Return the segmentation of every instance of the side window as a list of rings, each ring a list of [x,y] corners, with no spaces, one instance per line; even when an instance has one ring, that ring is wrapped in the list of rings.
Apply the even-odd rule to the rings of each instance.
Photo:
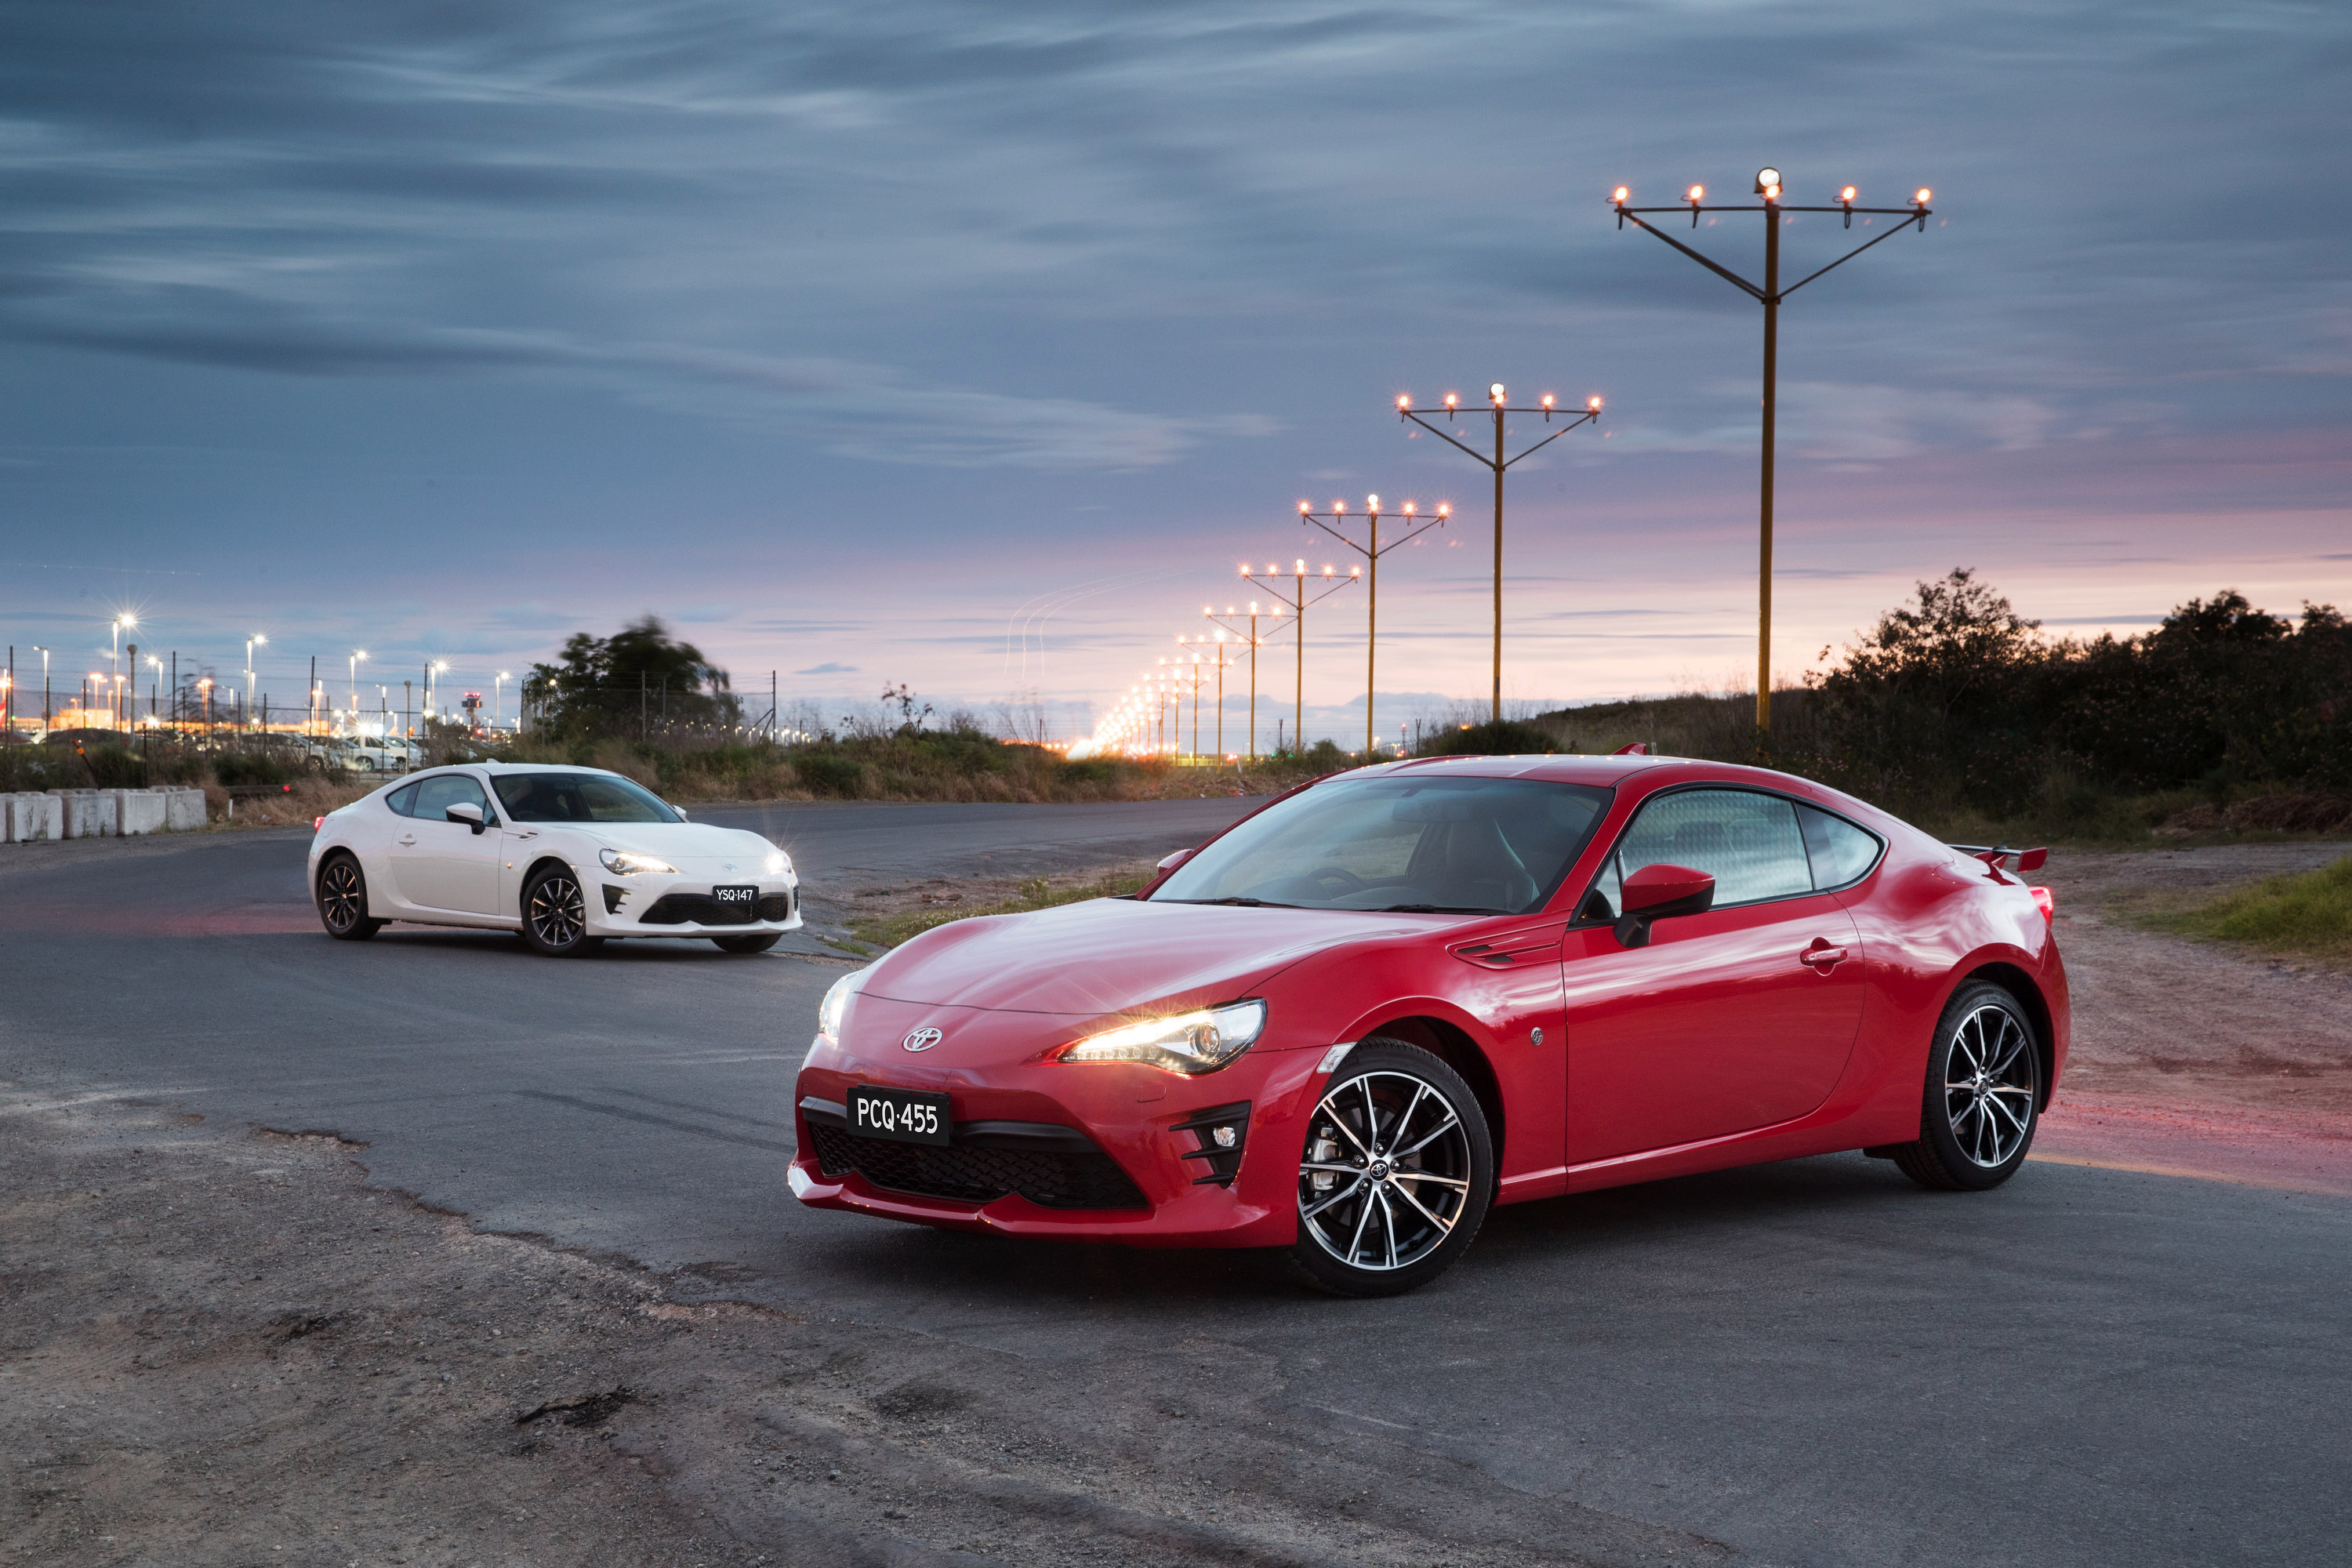
[[[405,816],[415,816],[415,805],[420,784],[412,784],[395,791],[386,797],[385,804],[395,815]]]
[[[1613,868],[1620,879],[1651,864],[1666,863],[1702,870],[1717,879],[1716,908],[1811,893],[1814,884],[1793,803],[1777,796],[1740,790],[1691,789],[1663,795],[1643,807],[1621,842]]]
[[[495,817],[481,789],[471,776],[461,774],[443,774],[422,780],[414,787],[416,792],[410,816],[431,821],[445,820],[446,807],[457,805],[472,805],[481,808],[487,820]]]
[[[1841,888],[1864,877],[1875,864],[1883,846],[1874,836],[1840,817],[1811,806],[1800,805],[1797,810],[1812,870],[1814,887],[1824,889]]]

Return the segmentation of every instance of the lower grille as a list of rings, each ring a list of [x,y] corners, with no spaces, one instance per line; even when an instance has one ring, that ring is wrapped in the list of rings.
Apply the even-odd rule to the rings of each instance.
[[[740,925],[753,922],[742,919],[740,905],[724,905],[709,894],[668,893],[653,902],[638,919],[639,924],[667,924]],[[788,892],[764,895],[757,902],[754,913],[758,921],[781,921],[791,918],[792,898]]]
[[[866,1137],[809,1119],[808,1127],[822,1169],[828,1177],[857,1172],[877,1187],[910,1194],[982,1204],[1016,1193],[1042,1207],[1058,1209],[1129,1209],[1148,1207],[1147,1200],[1125,1172],[1106,1153],[909,1143]]]

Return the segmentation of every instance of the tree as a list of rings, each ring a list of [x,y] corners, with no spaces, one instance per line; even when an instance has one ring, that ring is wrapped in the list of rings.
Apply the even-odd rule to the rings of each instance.
[[[1945,716],[2004,689],[2020,668],[2042,658],[2038,621],[2024,618],[1990,584],[1978,581],[1973,568],[1955,568],[1943,581],[1917,583],[1914,600],[1885,612],[1873,629],[1849,648],[1845,665],[1818,681],[1833,700],[1870,691],[1918,702]]]
[[[604,639],[583,632],[567,638],[556,663],[534,665],[523,686],[538,726],[554,734],[574,738],[652,731],[661,726],[734,725],[740,721],[740,703],[731,691],[729,673],[709,662],[696,646],[675,639],[659,619],[649,613]]]

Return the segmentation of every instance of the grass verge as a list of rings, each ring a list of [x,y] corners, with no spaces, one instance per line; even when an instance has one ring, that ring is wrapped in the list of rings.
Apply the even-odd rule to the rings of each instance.
[[[2183,909],[2142,909],[2127,916],[2147,929],[2249,945],[2271,952],[2320,959],[2337,963],[2352,963],[2352,856],[2315,871],[2270,878]]]
[[[963,919],[1038,910],[1092,899],[1129,895],[1143,886],[1149,876],[1129,872],[1064,884],[1043,877],[1022,881],[1015,896],[1003,901],[966,907],[956,904],[934,905],[850,919],[847,929],[860,941],[878,948],[892,948],[927,931]]]

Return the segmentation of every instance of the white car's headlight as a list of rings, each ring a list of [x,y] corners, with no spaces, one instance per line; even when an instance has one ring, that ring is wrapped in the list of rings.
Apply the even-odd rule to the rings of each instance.
[[[818,1034],[824,1041],[838,1045],[848,1005],[864,984],[870,971],[870,966],[843,974],[828,990],[819,1005]]]
[[[1263,1000],[1251,999],[1217,1007],[1129,1025],[1087,1037],[1063,1049],[1059,1059],[1067,1062],[1135,1061],[1194,1076],[1225,1065],[1254,1043],[1264,1028],[1267,1010]]]
[[[778,850],[767,855],[764,864],[764,875],[771,877],[780,877],[789,874],[792,869],[792,862],[787,853]]]
[[[667,863],[653,857],[604,848],[599,851],[599,861],[608,871],[624,876],[643,873],[675,874],[676,868]]]

